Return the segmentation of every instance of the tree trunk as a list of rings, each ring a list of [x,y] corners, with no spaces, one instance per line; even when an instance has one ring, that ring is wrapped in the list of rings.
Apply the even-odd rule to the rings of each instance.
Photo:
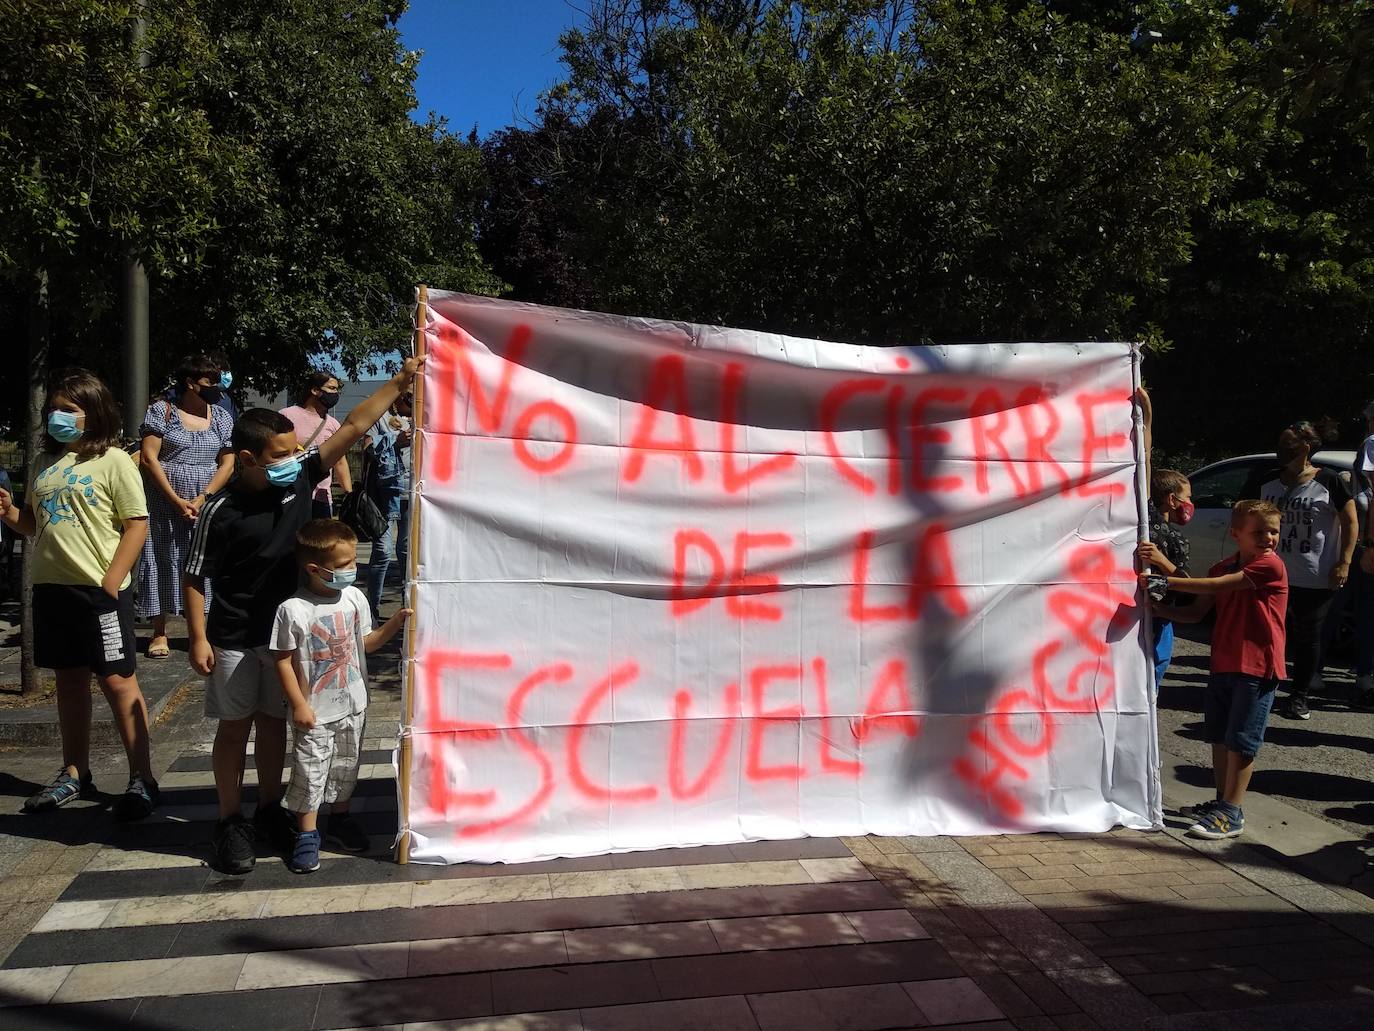
[[[28,317],[28,360],[25,475],[26,485],[31,484],[37,471],[38,457],[43,449],[43,408],[45,404],[49,357],[50,316],[47,271],[39,270],[34,280],[30,297]],[[39,673],[35,664],[32,610],[33,584],[33,558],[31,542],[25,538],[22,547],[21,645],[21,692],[27,694],[40,688]],[[26,504],[33,503],[26,490]]]

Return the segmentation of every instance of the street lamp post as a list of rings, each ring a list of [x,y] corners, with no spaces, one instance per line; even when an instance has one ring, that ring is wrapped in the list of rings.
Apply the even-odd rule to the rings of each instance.
[[[131,439],[136,438],[149,397],[148,316],[148,281],[146,272],[138,254],[131,252],[125,256],[123,275],[123,336],[122,340],[123,390],[123,414],[125,435]],[[145,42],[148,24],[149,0],[136,0],[132,32],[132,45],[137,66],[140,70],[148,68],[150,57]]]

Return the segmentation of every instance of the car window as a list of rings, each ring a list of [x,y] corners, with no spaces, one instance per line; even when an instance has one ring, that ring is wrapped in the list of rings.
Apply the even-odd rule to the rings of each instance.
[[[1264,466],[1265,462],[1237,462],[1194,474],[1190,479],[1192,490],[1192,499],[1196,508],[1232,508],[1240,498],[1242,488],[1252,472]]]

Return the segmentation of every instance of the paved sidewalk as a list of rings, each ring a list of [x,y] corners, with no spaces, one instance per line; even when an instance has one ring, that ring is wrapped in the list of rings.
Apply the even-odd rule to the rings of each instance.
[[[1040,1029],[1360,1028],[1374,1027],[1374,903],[1357,880],[1312,861],[1355,846],[1343,829],[1258,795],[1247,809],[1247,838],[1218,843],[1186,841],[1180,831],[983,837],[809,839],[659,851],[511,866],[400,867],[389,858],[397,821],[391,758],[401,709],[394,653],[372,657],[370,722],[356,808],[373,841],[368,856],[326,855],[319,873],[299,878],[266,852],[248,877],[225,877],[205,865],[215,808],[200,690],[170,713],[155,742],[164,806],[144,825],[117,827],[103,801],[80,802],[40,819],[11,815],[53,764],[50,747],[0,750],[0,1026],[16,1029],[119,1025],[147,1029],[441,1027],[488,1031],[855,1031],[932,1026]],[[1192,801],[1202,790],[1165,754],[1166,802]],[[93,759],[98,784],[122,786],[122,753],[105,747]]]
[[[297,878],[268,855],[248,878],[223,877],[203,864],[214,811],[208,754],[194,741],[169,765],[161,813],[144,826],[121,830],[93,803],[52,816],[60,842],[32,845],[0,885],[0,908],[11,914],[41,896],[34,926],[7,950],[0,968],[0,1019],[8,1029],[100,1023],[171,1029],[391,1027],[437,1021],[467,1029],[847,1029],[946,1026],[1053,1028],[1230,1026],[1215,1012],[1246,1008],[1245,1026],[1364,1028],[1374,1019],[1374,901],[1318,885],[1239,841],[1195,846],[1170,833],[943,838],[810,839],[673,850],[513,866],[399,867],[387,855],[396,819],[390,767],[398,703],[380,700],[368,739],[360,818],[375,836],[369,857],[329,856],[317,874]],[[25,820],[23,832],[41,834],[45,820]],[[3,830],[13,836],[19,817],[5,817]]]

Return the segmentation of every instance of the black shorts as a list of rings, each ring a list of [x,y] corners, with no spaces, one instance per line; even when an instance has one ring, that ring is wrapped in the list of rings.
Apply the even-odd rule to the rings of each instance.
[[[132,587],[122,590],[116,602],[100,587],[73,585],[35,584],[33,596],[33,614],[36,664],[41,668],[58,669],[88,667],[98,676],[132,676],[136,668],[136,647],[134,629],[134,604]]]

